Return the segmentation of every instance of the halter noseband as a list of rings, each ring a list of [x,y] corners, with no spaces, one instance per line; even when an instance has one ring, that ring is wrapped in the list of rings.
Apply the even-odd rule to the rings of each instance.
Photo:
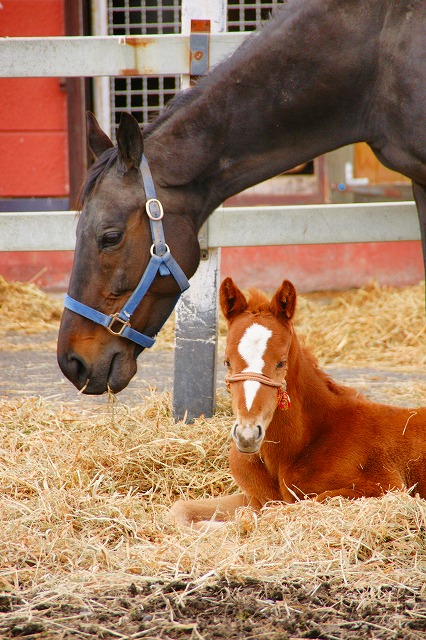
[[[190,286],[185,274],[172,256],[169,248],[165,241],[162,219],[164,215],[162,204],[156,197],[155,187],[146,157],[143,154],[140,167],[146,199],[145,209],[149,219],[152,241],[150,260],[136,288],[121,310],[111,315],[107,315],[88,306],[72,298],[67,294],[64,301],[64,306],[72,311],[105,327],[111,334],[126,338],[145,348],[150,348],[155,343],[155,339],[139,332],[131,327],[130,318],[147,292],[158,272],[162,276],[172,275],[179,286],[180,292],[175,299],[174,307],[182,293]]]
[[[228,375],[224,378],[229,391],[231,383],[242,381],[256,381],[263,385],[277,388],[277,407],[283,410],[288,410],[291,405],[290,397],[286,390],[286,375],[288,371],[287,363],[293,335],[293,328],[291,325],[290,334],[290,341],[285,359],[284,378],[282,382],[277,382],[264,374],[251,371],[243,371],[232,375]]]

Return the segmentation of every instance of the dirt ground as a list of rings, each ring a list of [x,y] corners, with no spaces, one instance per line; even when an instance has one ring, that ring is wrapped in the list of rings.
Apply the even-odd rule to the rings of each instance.
[[[422,640],[426,632],[426,600],[411,591],[395,587],[384,590],[374,598],[370,594],[366,604],[363,600],[365,594],[341,589],[337,599],[335,590],[330,597],[330,585],[325,582],[313,592],[304,582],[285,582],[278,584],[266,584],[253,581],[245,584],[221,581],[200,590],[189,582],[174,582],[167,584],[123,585],[123,590],[115,593],[95,594],[84,610],[77,604],[52,605],[47,597],[45,602],[39,601],[32,610],[30,618],[18,615],[10,622],[10,613],[20,608],[19,598],[6,595],[0,597],[0,612],[9,613],[7,626],[0,621],[1,638],[70,638],[173,639],[237,639],[294,640],[302,638],[362,640],[366,638]]]
[[[37,396],[66,403],[79,404],[86,409],[95,408],[106,403],[106,397],[97,397],[80,395],[69,381],[65,379],[56,362],[56,332],[46,331],[31,335],[10,332],[4,337],[0,338],[0,396],[9,397],[24,397]],[[389,391],[399,388],[409,387],[413,382],[426,382],[426,374],[413,371],[396,371],[356,367],[347,368],[332,366],[324,369],[338,381],[356,388],[367,396],[379,402],[389,402]],[[140,402],[144,393],[150,386],[159,390],[173,390],[173,352],[169,350],[155,349],[143,354],[138,360],[138,372],[126,389],[117,396],[119,402],[130,405]],[[224,387],[225,368],[219,353],[217,368],[217,388]]]
[[[426,592],[395,585],[376,590],[371,589],[331,588],[327,581],[315,587],[301,577],[300,581],[287,581],[284,575],[280,583],[270,584],[249,580],[241,582],[221,580],[205,587],[189,581],[161,582],[136,580],[113,592],[100,592],[94,587],[92,598],[79,601],[78,596],[65,600],[48,593],[34,593],[32,598],[24,600],[14,592],[0,592],[0,638],[60,638],[181,639],[244,639],[295,640],[300,638],[361,640],[365,638],[420,640],[426,638]],[[56,364],[54,332],[47,332],[28,337],[10,333],[0,349],[0,395],[10,398],[16,396],[37,396],[94,409],[107,399],[80,396],[63,377]],[[426,381],[426,376],[421,374],[360,369],[339,369],[328,369],[335,378],[354,386],[378,400],[385,400],[390,388],[408,386],[415,380]],[[159,350],[141,357],[137,376],[118,400],[130,404],[138,402],[148,386],[171,389],[173,376],[172,352]],[[218,366],[218,386],[223,385],[224,370]],[[25,348],[34,345],[34,340],[38,341],[36,349]]]

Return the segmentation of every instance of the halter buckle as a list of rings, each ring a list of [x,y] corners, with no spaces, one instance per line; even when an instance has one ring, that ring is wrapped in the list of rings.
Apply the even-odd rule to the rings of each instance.
[[[111,315],[109,324],[106,327],[109,332],[113,335],[120,336],[122,336],[123,332],[127,326],[130,327],[130,321],[128,320],[126,321],[119,317],[119,312],[118,312]],[[117,331],[113,329],[113,324],[116,322],[121,323],[121,326],[118,331]]]
[[[163,207],[161,203],[157,198],[151,198],[146,201],[145,209],[146,207],[146,212],[149,218],[154,221],[158,221],[162,219],[164,215]],[[151,213],[151,205],[154,205],[153,211]],[[157,211],[157,216],[156,214]]]

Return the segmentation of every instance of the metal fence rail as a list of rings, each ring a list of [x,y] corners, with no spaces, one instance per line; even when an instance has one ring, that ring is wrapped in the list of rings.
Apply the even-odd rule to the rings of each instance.
[[[415,202],[389,202],[387,203],[319,205],[261,207],[223,207],[216,210],[207,220],[207,248],[283,245],[318,244],[401,241],[420,240],[420,230]],[[31,251],[74,250],[75,236],[77,213],[72,211],[50,212],[13,212],[0,214],[0,251]]]
[[[163,34],[146,36],[111,36],[33,37],[0,38],[0,77],[84,77],[107,76],[154,76],[188,74],[190,57],[190,35]],[[220,60],[232,53],[248,34],[242,33],[219,33],[210,35],[210,66],[217,64]]]

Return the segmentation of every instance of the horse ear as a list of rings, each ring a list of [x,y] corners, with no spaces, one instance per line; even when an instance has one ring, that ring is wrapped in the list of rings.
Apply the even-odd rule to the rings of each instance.
[[[231,278],[227,277],[222,283],[220,289],[219,296],[221,309],[226,319],[229,321],[237,315],[245,311],[247,307],[247,301],[244,295],[235,284]]]
[[[280,319],[289,320],[293,318],[295,310],[297,297],[294,285],[289,280],[284,280],[272,299],[270,305],[270,309],[273,314]]]
[[[105,134],[99,125],[93,113],[89,111],[86,114],[87,124],[88,140],[90,149],[95,159],[98,159],[105,151],[113,146],[113,144],[109,137]]]
[[[121,116],[120,123],[117,132],[117,142],[119,153],[119,158],[125,171],[135,168],[139,168],[141,162],[143,151],[143,139],[141,130],[137,121],[130,113],[123,112]]]

